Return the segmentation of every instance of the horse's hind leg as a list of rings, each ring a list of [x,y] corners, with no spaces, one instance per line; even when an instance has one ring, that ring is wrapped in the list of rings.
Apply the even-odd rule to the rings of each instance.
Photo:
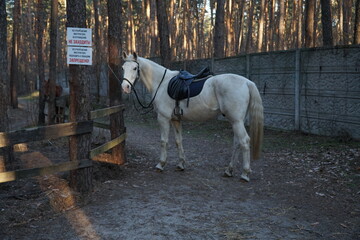
[[[238,137],[234,135],[233,142],[233,151],[232,155],[231,160],[228,167],[227,167],[225,171],[224,176],[228,177],[232,177],[233,176],[233,172],[234,166],[236,163],[239,157],[240,151],[240,144],[238,139],[239,139]]]
[[[163,171],[165,164],[166,166],[167,156],[167,151],[169,132],[170,126],[170,122],[167,118],[163,117],[160,115],[158,115],[158,122],[160,127],[161,137],[161,146],[160,161],[156,166],[155,168],[161,171]]]
[[[233,167],[239,156],[240,150],[241,148],[243,155],[243,166],[242,164],[243,170],[241,176],[242,179],[246,181],[250,180],[248,175],[251,173],[250,164],[250,139],[245,129],[243,121],[241,121],[233,123],[234,139],[233,152],[231,160],[229,165],[225,172],[226,176],[232,176]]]
[[[172,124],[174,128],[176,145],[178,149],[179,157],[179,162],[177,166],[178,170],[183,170],[185,169],[185,165],[184,167],[186,161],[185,158],[184,151],[182,143],[182,126],[180,121],[174,120],[173,119]]]

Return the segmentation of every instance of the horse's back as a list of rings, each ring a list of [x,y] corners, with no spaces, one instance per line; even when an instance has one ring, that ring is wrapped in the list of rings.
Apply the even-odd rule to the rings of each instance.
[[[228,98],[237,99],[240,97],[245,98],[245,99],[249,97],[249,84],[253,84],[253,82],[242,76],[234,74],[222,74],[211,77],[208,81],[209,81],[209,85],[214,91],[214,92],[218,98]]]

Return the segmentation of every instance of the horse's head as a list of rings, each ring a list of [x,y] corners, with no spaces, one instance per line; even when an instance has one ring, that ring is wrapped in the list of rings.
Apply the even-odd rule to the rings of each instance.
[[[122,88],[124,92],[129,94],[131,91],[135,83],[140,77],[140,70],[137,55],[135,52],[131,55],[126,55],[126,53],[123,53],[123,57],[124,63],[122,67],[123,72],[122,87]]]

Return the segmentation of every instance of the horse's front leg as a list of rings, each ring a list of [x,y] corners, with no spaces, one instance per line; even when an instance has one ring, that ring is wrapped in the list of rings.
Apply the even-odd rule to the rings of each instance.
[[[184,151],[182,143],[182,126],[180,121],[176,120],[172,120],[172,124],[174,128],[176,145],[178,149],[179,158],[179,162],[177,166],[177,169],[181,171],[185,169],[185,162],[186,162],[185,158]]]
[[[166,164],[167,158],[167,150],[169,134],[170,124],[170,120],[160,115],[158,115],[158,122],[160,127],[161,139],[161,144],[160,161],[156,166],[155,168],[161,171],[163,171]]]

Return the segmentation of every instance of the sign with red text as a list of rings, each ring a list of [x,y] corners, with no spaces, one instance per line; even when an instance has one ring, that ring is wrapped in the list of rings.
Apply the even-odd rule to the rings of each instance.
[[[92,29],[88,28],[76,28],[68,27],[67,30],[67,45],[70,46],[92,46]]]
[[[86,65],[92,65],[92,30],[88,28],[76,28],[68,27],[67,30],[67,46],[68,44],[67,53],[67,64]]]
[[[92,65],[92,48],[88,47],[78,47],[68,46],[67,57],[67,64],[87,65]]]

